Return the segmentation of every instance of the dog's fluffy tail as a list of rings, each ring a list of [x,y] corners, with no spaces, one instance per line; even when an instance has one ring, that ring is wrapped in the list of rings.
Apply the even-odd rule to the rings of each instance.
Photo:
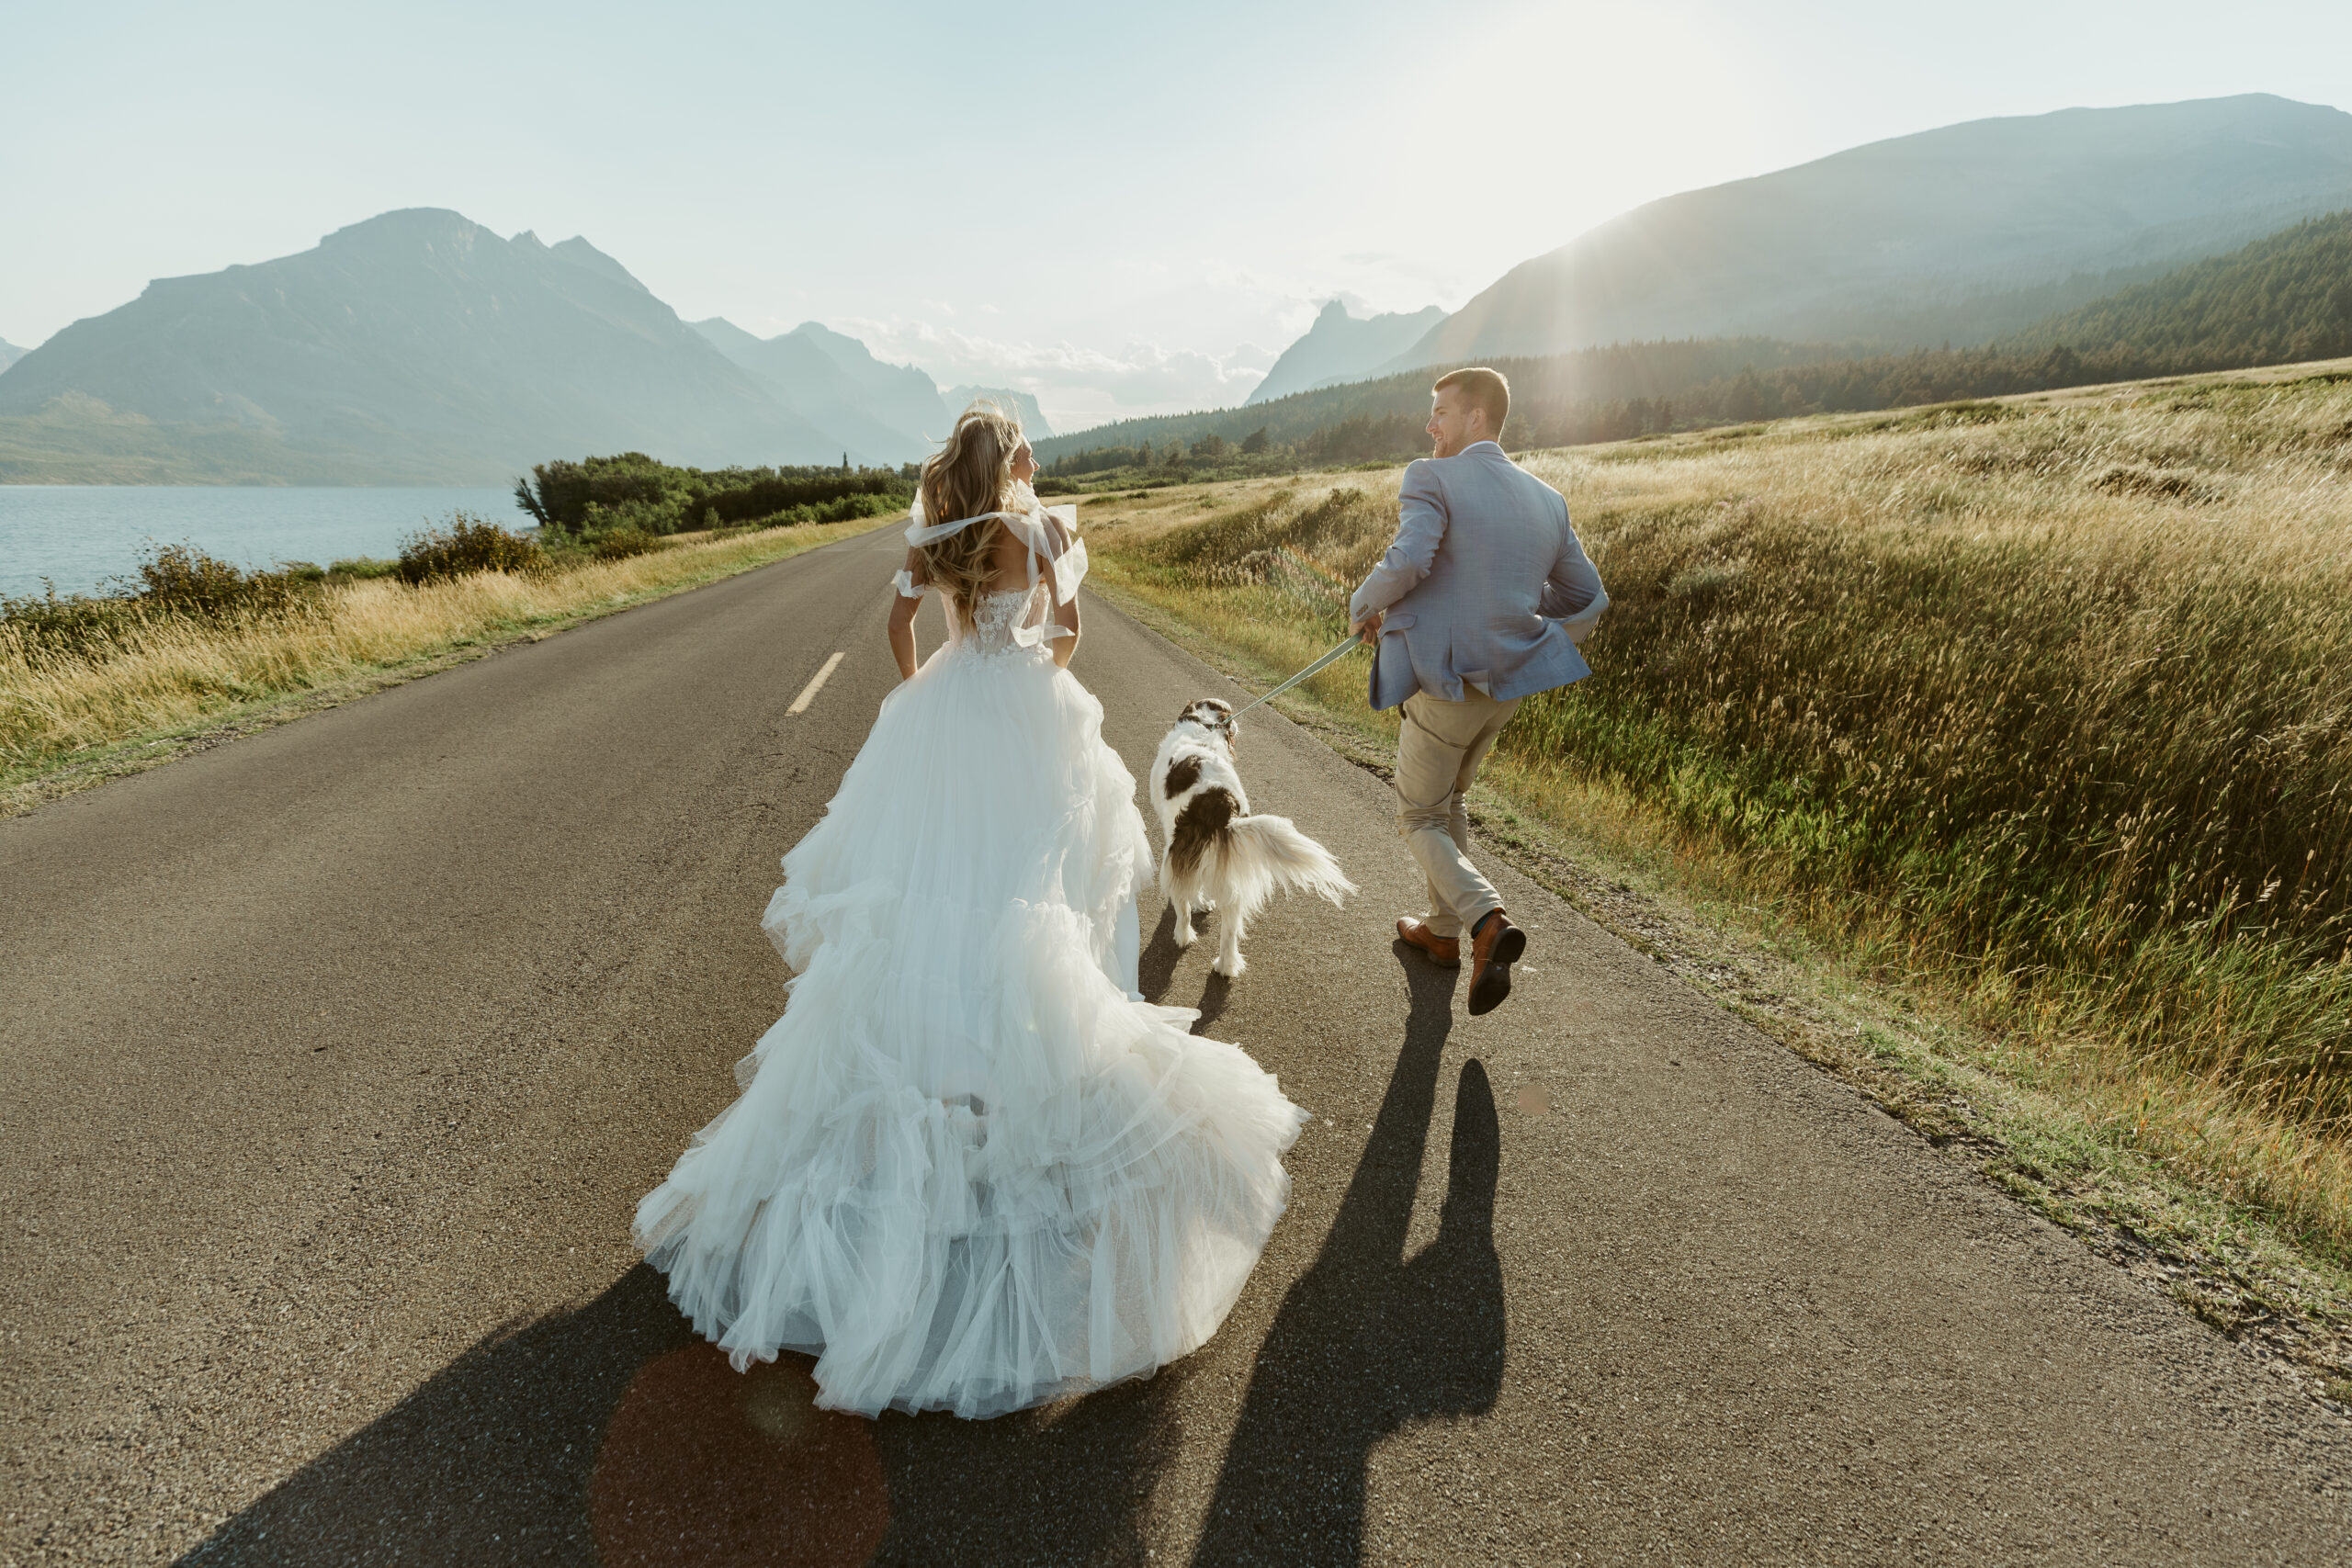
[[[1293,889],[1309,892],[1340,906],[1344,896],[1358,891],[1325,848],[1297,829],[1289,819],[1277,816],[1255,815],[1235,818],[1222,834],[1222,870],[1229,896],[1246,910],[1263,905],[1277,890]]]

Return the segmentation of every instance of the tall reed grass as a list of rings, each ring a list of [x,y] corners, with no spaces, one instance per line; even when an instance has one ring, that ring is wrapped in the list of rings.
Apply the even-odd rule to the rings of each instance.
[[[2325,375],[2285,383],[2165,386],[2088,400],[1971,405],[1533,456],[1526,465],[1563,491],[1613,601],[1588,647],[1595,678],[1531,700],[1503,739],[1506,766],[1635,805],[1678,841],[1872,964],[1951,989],[2018,1043],[2027,1072],[2095,1089],[2124,1135],[2160,1154],[2191,1157],[2240,1195],[2352,1249],[2352,382]],[[1292,488],[1198,523],[1113,530],[1096,550],[1143,593],[1292,653],[1340,635],[1346,596],[1394,531],[1395,479]],[[1360,663],[1322,697],[1362,706]]]
[[[170,593],[126,600],[63,602],[53,613],[0,619],[0,781],[17,784],[96,749],[218,718],[257,702],[308,692],[535,627],[553,626],[745,570],[876,525],[864,520],[682,542],[623,558],[588,560],[557,569],[436,577],[413,585],[390,576],[294,588],[272,579],[269,591],[195,604]]]

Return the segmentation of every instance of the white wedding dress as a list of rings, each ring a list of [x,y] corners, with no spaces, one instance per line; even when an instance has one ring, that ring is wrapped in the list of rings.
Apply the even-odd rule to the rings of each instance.
[[[821,1405],[872,1416],[888,1407],[989,1416],[1148,1373],[1204,1344],[1231,1307],[1288,1198],[1281,1160],[1306,1117],[1238,1046],[1191,1035],[1196,1011],[1149,1005],[1137,992],[1137,890],[1152,862],[1130,773],[1101,738],[1102,705],[1050,653],[1055,588],[1073,592],[1084,553],[1074,549],[1055,581],[986,597],[968,628],[948,603],[951,639],[889,696],[822,820],[788,853],[763,925],[795,972],[786,1012],[737,1067],[741,1097],[707,1126],[636,1213],[635,1235],[682,1310],[741,1368],[786,1349],[813,1354]]]

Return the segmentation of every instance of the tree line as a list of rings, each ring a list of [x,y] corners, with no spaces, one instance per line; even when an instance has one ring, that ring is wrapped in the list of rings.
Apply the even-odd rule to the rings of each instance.
[[[915,466],[899,468],[807,467],[740,468],[708,470],[664,464],[640,452],[541,463],[514,485],[516,504],[544,529],[576,536],[630,529],[653,536],[699,528],[834,521],[886,513],[910,505],[915,486]]]

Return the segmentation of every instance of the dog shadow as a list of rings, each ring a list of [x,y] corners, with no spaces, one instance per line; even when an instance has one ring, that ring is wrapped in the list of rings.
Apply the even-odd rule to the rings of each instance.
[[[1174,942],[1175,921],[1173,908],[1163,899],[1160,905],[1158,922],[1138,958],[1139,987],[1148,999],[1155,1003],[1163,1003],[1183,951]]]
[[[1229,999],[1233,983],[1230,977],[1213,972],[1206,979],[1201,998],[1196,1005],[1201,1015],[1193,1026],[1193,1032],[1200,1034],[1222,1015]]]
[[[1138,958],[1138,984],[1143,994],[1152,1002],[1167,1005],[1167,994],[1172,985],[1174,971],[1184,953],[1174,942],[1174,910],[1163,902],[1158,924]],[[1222,1015],[1229,1002],[1233,985],[1231,977],[1211,972],[1195,1006],[1200,1013],[1192,1032],[1201,1033]],[[1206,940],[1216,913],[1195,913],[1196,945]]]
[[[1417,1422],[1479,1415],[1491,1409],[1501,1387],[1505,1343],[1504,1293],[1492,1225],[1500,1160],[1499,1122],[1487,1072],[1476,1059],[1464,1063],[1457,1077],[1447,1183],[1435,1238],[1411,1257],[1405,1256],[1459,976],[1413,955],[1400,960],[1412,997],[1401,1052],[1366,1145],[1316,1262],[1291,1286],[1261,1349],[1192,1562],[1198,1568],[1240,1563],[1357,1563],[1363,1557],[1368,1461],[1382,1439]]]

